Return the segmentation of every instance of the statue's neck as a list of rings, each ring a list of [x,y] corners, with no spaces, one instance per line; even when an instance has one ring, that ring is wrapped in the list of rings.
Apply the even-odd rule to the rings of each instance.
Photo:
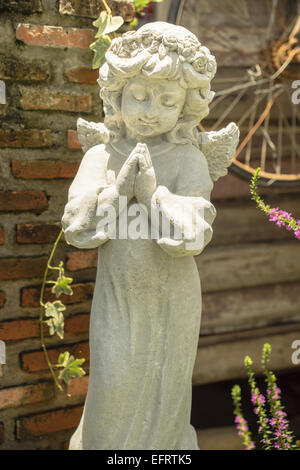
[[[158,140],[154,138],[149,139],[148,141],[142,140],[139,141],[134,139],[128,139],[124,137],[119,140],[120,141],[114,142],[109,141],[109,145],[118,153],[128,157],[137,144],[139,142],[147,144],[151,157],[155,157],[167,152],[174,148],[176,144],[167,141],[162,139]]]

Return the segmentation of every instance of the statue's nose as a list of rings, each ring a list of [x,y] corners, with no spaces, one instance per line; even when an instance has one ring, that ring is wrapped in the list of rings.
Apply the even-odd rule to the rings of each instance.
[[[147,121],[152,122],[156,121],[157,119],[157,109],[156,104],[154,100],[153,100],[149,102],[148,103],[146,109],[145,117]]]

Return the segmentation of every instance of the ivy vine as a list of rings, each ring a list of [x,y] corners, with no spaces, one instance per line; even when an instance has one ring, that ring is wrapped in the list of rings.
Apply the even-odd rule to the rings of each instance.
[[[44,303],[45,290],[47,283],[52,285],[51,291],[58,299],[61,294],[70,295],[74,295],[71,286],[73,279],[65,276],[63,262],[61,261],[58,266],[52,266],[52,262],[56,249],[64,231],[62,228],[54,244],[46,265],[40,295],[40,340],[50,372],[57,387],[60,391],[64,391],[63,384],[68,384],[73,379],[85,375],[85,371],[80,366],[85,362],[84,358],[77,359],[67,351],[60,354],[56,364],[51,363],[44,338],[44,325],[48,326],[50,336],[56,335],[62,340],[64,337],[64,312],[66,309],[65,305],[59,300]],[[56,280],[48,280],[49,271],[58,271],[58,275]],[[60,370],[57,377],[55,370]]]
[[[113,38],[124,23],[124,19],[120,16],[113,16],[110,8],[105,0],[101,0],[105,9],[100,14],[98,18],[92,24],[97,28],[97,32],[95,36],[95,40],[89,47],[94,52],[94,56],[92,66],[93,69],[97,69],[103,65],[105,61],[105,54],[111,43]],[[159,3],[164,0],[134,0],[135,13],[135,17],[129,26],[132,30],[138,25],[138,20],[137,16],[145,16],[145,10],[149,4],[154,2]]]

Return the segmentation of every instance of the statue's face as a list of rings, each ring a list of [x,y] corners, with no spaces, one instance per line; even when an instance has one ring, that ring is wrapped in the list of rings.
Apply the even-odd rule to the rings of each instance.
[[[177,122],[185,102],[186,92],[177,82],[165,79],[156,79],[139,76],[129,79],[123,90],[121,110],[123,119],[126,126],[134,135],[151,137],[167,133],[173,129]]]

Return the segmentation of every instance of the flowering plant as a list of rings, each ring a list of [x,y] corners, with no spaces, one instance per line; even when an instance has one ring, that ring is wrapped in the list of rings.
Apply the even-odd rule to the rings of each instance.
[[[262,360],[262,364],[266,385],[266,395],[262,394],[257,385],[254,374],[252,370],[252,359],[248,356],[245,357],[245,364],[248,375],[248,380],[251,391],[251,400],[254,407],[254,412],[257,416],[259,447],[264,450],[299,450],[298,444],[295,440],[288,421],[287,415],[281,402],[281,391],[277,384],[276,376],[269,369],[269,363],[271,351],[271,345],[267,343],[263,345]],[[252,434],[249,430],[247,420],[243,417],[241,402],[241,390],[239,385],[235,385],[232,389],[232,396],[234,407],[235,422],[238,433],[242,438],[246,450],[256,449],[256,446],[252,438]]]
[[[259,178],[260,168],[257,168],[253,177],[250,184],[250,192],[252,196],[251,198],[256,202],[258,208],[264,212],[269,218],[269,221],[274,222],[279,227],[285,227],[286,230],[294,232],[294,236],[300,241],[300,221],[293,218],[291,214],[283,210],[279,210],[279,208],[273,208],[269,205],[265,204],[264,200],[259,196],[258,191],[258,182]]]

